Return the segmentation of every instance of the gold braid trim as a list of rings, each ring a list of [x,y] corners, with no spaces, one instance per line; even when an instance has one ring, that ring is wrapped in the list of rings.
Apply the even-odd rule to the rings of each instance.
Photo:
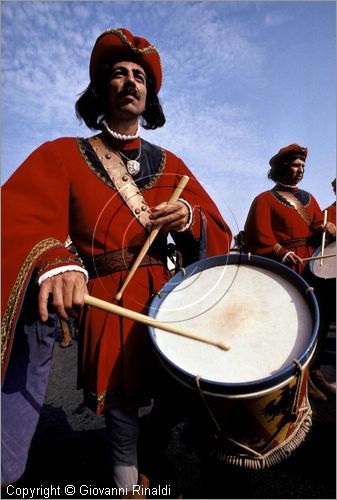
[[[290,204],[292,208],[296,210],[298,214],[299,214],[309,227],[311,226],[312,222],[312,220],[305,207],[300,200],[295,197],[291,192],[283,191],[277,191],[277,193],[285,199]]]
[[[1,365],[2,367],[6,357],[10,335],[23,290],[32,265],[36,259],[40,257],[43,253],[52,248],[61,245],[63,246],[61,242],[53,238],[48,238],[41,241],[35,245],[27,257],[20,269],[8,300],[5,312],[2,320],[1,331],[2,350],[1,355]]]
[[[97,411],[100,413],[104,407],[107,394],[105,390],[104,392],[97,395]]]
[[[142,187],[140,189],[141,192],[145,191],[151,188],[157,181],[161,176],[164,169],[166,165],[166,152],[161,148],[160,148],[162,152],[162,158],[160,164],[156,173],[149,182]]]
[[[276,243],[272,250],[273,253],[277,256],[279,256],[280,253],[283,248],[279,243]]]
[[[87,155],[83,144],[86,139],[81,138],[77,137],[77,144],[80,152],[84,160],[89,167],[96,176],[105,184],[117,192],[116,188],[111,181],[109,177],[109,179],[103,174],[98,170],[95,167]],[[164,169],[166,165],[167,157],[166,153],[164,149],[160,148],[162,155],[161,161],[157,171],[148,183],[141,187],[139,187],[139,191],[142,192],[147,190],[151,188],[157,181],[161,176]],[[99,134],[93,137],[96,138],[100,138],[101,134]],[[100,160],[96,154],[98,161],[102,164],[101,160]]]
[[[95,167],[90,160],[86,153],[83,143],[85,139],[77,137],[77,144],[81,154],[86,163],[95,175],[105,184],[111,188],[116,191],[116,189],[112,182],[111,182],[110,178],[108,178],[98,170]],[[94,136],[94,138],[98,138],[101,134]]]
[[[306,209],[310,204],[311,200],[311,196],[309,192],[309,200],[307,204],[304,204],[299,200],[290,192],[280,191],[274,189],[270,191],[270,192],[278,202],[287,207],[295,210],[301,217],[305,221],[308,226],[310,226],[312,222],[311,218]],[[279,194],[279,196],[287,202],[282,201],[279,197],[277,197],[275,193]]]
[[[133,46],[126,36],[125,36],[123,32],[117,29],[112,28],[105,30],[98,38],[96,42],[96,43],[103,37],[109,34],[115,35],[115,36],[121,40],[123,44],[133,52],[138,55],[144,55],[152,53],[156,53],[158,56],[160,64],[161,63],[160,59],[160,55],[158,49],[153,45],[149,45],[149,46],[142,49]]]
[[[126,408],[147,406],[150,402],[150,398],[149,394],[141,389],[125,393],[122,389],[111,390],[104,391],[98,394],[89,390],[84,387],[84,404],[98,415],[102,413],[106,407],[123,406]]]
[[[44,266],[39,267],[37,271],[38,275],[41,275],[46,268],[56,265],[69,264],[75,264],[81,267],[83,267],[81,260],[78,257],[74,256],[69,256],[65,258],[56,257],[53,261],[51,261],[47,260],[43,265]]]

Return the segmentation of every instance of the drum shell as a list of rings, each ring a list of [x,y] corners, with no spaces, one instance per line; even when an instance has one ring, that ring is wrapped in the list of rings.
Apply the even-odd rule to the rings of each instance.
[[[307,394],[308,374],[308,366],[301,372],[277,388],[270,389],[259,394],[242,397],[223,397],[215,396],[207,397],[207,410],[209,418],[204,419],[204,440],[208,448],[215,454],[224,461],[250,468],[261,468],[269,466],[287,457],[288,452],[287,445],[291,441],[293,448],[297,447],[308,431],[311,425],[311,410]]]

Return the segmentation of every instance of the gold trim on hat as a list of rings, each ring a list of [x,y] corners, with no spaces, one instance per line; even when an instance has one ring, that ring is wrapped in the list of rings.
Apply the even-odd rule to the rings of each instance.
[[[158,55],[159,63],[162,74],[162,67],[160,55],[158,49],[154,45],[150,45],[142,49],[133,46],[124,33],[118,29],[111,28],[104,31],[97,39],[95,45],[96,46],[99,40],[103,37],[110,34],[118,37],[123,44],[133,52],[138,55],[146,56],[145,55],[153,53]]]
[[[115,29],[111,28],[106,30],[97,38],[96,43],[104,36],[110,34],[115,35],[129,48],[136,53],[146,55],[144,54],[151,53],[157,53],[160,60],[160,55],[158,49],[153,45],[149,45],[149,46],[142,49],[133,46],[124,33],[118,29]]]

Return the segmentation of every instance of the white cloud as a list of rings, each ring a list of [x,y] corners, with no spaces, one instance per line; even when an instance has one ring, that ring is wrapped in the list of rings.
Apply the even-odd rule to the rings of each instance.
[[[3,26],[4,110],[13,113],[18,120],[35,119],[37,109],[39,117],[37,128],[50,125],[51,117],[54,123],[73,124],[72,114],[76,94],[84,89],[88,81],[88,64],[91,48],[96,37],[107,25],[107,16],[111,23],[116,19],[114,5],[108,2],[99,3],[71,2],[34,2],[6,4],[3,10]],[[225,73],[236,71],[242,73],[242,68],[257,67],[261,58],[260,50],[243,37],[242,28],[236,24],[232,26],[229,20],[220,23],[211,7],[205,4],[170,4],[163,10],[160,4],[145,2],[144,9],[139,9],[139,5],[130,2],[130,20],[137,10],[140,25],[153,22],[160,31],[160,46],[164,67],[164,83],[163,98],[168,95],[169,106],[174,107],[176,101],[169,96],[178,95],[184,102],[190,100],[190,95],[198,90],[199,102],[191,101],[193,105],[203,107],[203,94],[209,100],[209,89],[216,82],[221,85],[221,65],[226,67]],[[171,111],[173,124],[177,121],[177,114]],[[228,106],[224,117],[228,122],[230,110]],[[191,122],[197,118],[192,114],[187,121]],[[230,133],[231,124],[227,124],[227,132]],[[202,120],[198,120],[198,126],[202,127]],[[94,27],[89,23],[94,18]],[[185,109],[186,117],[191,112]],[[170,12],[174,13],[172,17],[166,15]],[[165,17],[165,24],[160,24]],[[227,106],[223,102],[222,109]],[[77,22],[78,16],[82,22]],[[20,22],[14,23],[14,18]]]

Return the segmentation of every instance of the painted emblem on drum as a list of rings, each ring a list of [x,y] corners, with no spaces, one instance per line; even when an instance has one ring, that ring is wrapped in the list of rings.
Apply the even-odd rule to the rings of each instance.
[[[296,386],[291,387],[287,386],[280,391],[280,396],[275,398],[268,402],[261,412],[265,416],[267,421],[270,422],[280,415],[288,416],[289,421],[293,420],[291,412],[291,408],[293,404]]]

